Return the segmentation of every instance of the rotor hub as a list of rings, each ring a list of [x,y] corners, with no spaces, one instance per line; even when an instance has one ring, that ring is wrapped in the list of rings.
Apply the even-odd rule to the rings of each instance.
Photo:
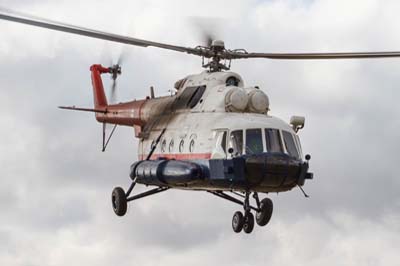
[[[213,40],[211,44],[211,48],[214,50],[221,51],[225,49],[224,41],[220,40]]]
[[[210,46],[205,48],[210,52],[211,52],[210,57],[209,55],[210,61],[206,64],[205,65],[203,60],[203,66],[204,68],[208,68],[210,72],[217,72],[223,70],[229,70],[230,66],[226,65],[225,63],[221,63],[221,59],[224,59],[224,54],[226,51],[224,41],[220,40],[213,40],[210,45]],[[204,56],[203,59],[204,61]]]
[[[121,68],[121,66],[117,64],[116,64],[111,67],[109,67],[109,71],[112,76],[112,79],[115,80],[117,79],[118,75],[120,75],[122,73]]]

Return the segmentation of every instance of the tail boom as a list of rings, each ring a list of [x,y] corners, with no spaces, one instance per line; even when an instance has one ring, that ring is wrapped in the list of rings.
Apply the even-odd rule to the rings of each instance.
[[[163,114],[170,112],[171,105],[176,97],[165,97],[153,98],[147,97],[146,99],[136,100],[128,102],[108,105],[101,76],[102,74],[107,73],[112,74],[113,70],[110,68],[106,68],[98,64],[90,66],[94,98],[94,109],[90,109],[90,111],[95,112],[96,119],[98,122],[135,127],[135,131],[140,132],[140,129],[146,125],[147,123]],[[84,108],[78,108],[82,111],[89,111]],[[78,110],[75,106],[73,110]]]

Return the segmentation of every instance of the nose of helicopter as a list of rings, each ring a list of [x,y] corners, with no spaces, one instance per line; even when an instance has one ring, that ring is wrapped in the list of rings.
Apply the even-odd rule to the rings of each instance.
[[[292,157],[286,154],[280,153],[263,153],[265,154],[252,155],[245,157],[245,175],[246,179],[251,185],[256,186],[272,188],[286,187],[291,186],[300,185],[300,186],[304,185],[304,180],[312,178],[312,174],[308,173],[308,162],[304,162],[300,159]]]

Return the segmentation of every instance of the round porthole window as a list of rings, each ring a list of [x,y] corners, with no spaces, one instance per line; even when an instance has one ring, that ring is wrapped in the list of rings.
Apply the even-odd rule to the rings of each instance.
[[[192,139],[189,145],[189,151],[191,152],[195,151],[194,150],[195,141],[193,140]]]
[[[172,138],[169,145],[169,152],[171,153],[173,151],[174,145],[174,141]]]
[[[180,144],[179,145],[179,150],[182,154],[184,147],[184,140],[181,140]]]
[[[162,142],[161,147],[161,152],[164,153],[166,149],[166,141],[165,138]]]

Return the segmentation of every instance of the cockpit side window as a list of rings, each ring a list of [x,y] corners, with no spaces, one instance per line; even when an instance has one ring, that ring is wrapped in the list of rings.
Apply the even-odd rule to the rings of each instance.
[[[304,157],[303,156],[302,149],[299,137],[296,133],[295,136],[294,134],[295,140],[297,144],[297,148],[299,155],[300,158]]]
[[[226,143],[227,133],[228,132],[224,131],[222,136],[221,145],[222,148],[225,153],[226,153]]]
[[[267,150],[269,152],[283,152],[283,148],[282,143],[279,132],[279,130],[275,129],[265,129],[265,134]]]
[[[296,146],[295,141],[292,134],[286,131],[282,131],[283,136],[286,149],[289,155],[295,157],[295,158],[299,158],[299,153],[297,150]]]
[[[243,154],[243,130],[235,130],[230,133],[230,147],[232,147],[235,155],[239,155]]]
[[[181,93],[176,100],[176,102],[174,106],[176,110],[184,109],[188,108],[192,108],[197,105],[204,93],[206,88],[206,86],[200,86],[196,87],[186,87]]]
[[[246,132],[246,154],[258,154],[263,152],[263,146],[262,133],[261,129],[247,129]]]
[[[195,107],[202,97],[205,91],[206,87],[207,86],[199,86],[201,87],[197,87],[196,91],[194,92],[187,105],[190,109],[191,108]]]
[[[227,130],[223,129],[218,129],[213,132],[213,137],[215,140],[214,148],[213,149],[212,154],[212,158],[215,159],[222,159],[227,157],[226,150]]]

